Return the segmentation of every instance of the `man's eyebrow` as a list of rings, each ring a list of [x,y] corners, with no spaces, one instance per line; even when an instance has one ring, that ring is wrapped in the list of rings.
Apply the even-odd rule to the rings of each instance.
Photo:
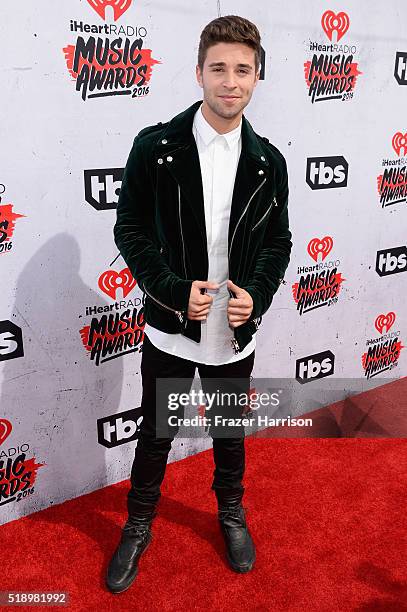
[[[226,65],[225,62],[213,62],[209,64],[209,67],[221,66],[223,67]],[[240,63],[236,66],[246,68],[251,70],[252,68],[253,67],[249,64]]]

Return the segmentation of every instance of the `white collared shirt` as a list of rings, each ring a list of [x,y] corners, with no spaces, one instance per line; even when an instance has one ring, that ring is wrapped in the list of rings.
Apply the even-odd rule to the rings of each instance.
[[[228,237],[230,213],[236,172],[241,150],[241,120],[238,127],[225,134],[220,134],[205,120],[200,107],[194,116],[193,131],[197,146],[200,161],[203,189],[209,266],[208,280],[221,284],[217,291],[206,290],[214,298],[206,320],[201,322],[201,339],[199,343],[180,334],[168,334],[145,323],[145,332],[152,343],[161,350],[180,357],[209,365],[219,365],[240,360],[248,356],[255,348],[256,338],[255,333],[252,339],[242,352],[235,354],[231,342],[234,334],[228,323],[227,312],[228,301],[230,297],[227,286],[228,272]]]

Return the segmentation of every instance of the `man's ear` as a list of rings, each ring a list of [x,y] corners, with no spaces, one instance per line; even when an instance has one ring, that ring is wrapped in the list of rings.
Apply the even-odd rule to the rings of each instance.
[[[202,78],[202,74],[199,66],[197,63],[196,68],[196,75],[197,81],[200,87],[203,87]]]

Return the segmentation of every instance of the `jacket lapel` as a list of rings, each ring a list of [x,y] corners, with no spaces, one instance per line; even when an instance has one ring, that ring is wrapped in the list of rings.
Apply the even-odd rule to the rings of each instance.
[[[163,160],[171,174],[180,187],[184,202],[190,207],[197,222],[206,248],[207,242],[202,177],[198,151],[192,129],[194,116],[203,101],[198,101],[181,113],[175,116],[169,123],[156,144],[156,155]]]

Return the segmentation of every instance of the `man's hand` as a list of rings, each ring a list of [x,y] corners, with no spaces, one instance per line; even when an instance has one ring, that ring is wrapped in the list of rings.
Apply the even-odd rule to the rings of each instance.
[[[227,313],[230,327],[235,328],[243,324],[250,318],[253,308],[253,301],[251,295],[245,290],[237,286],[229,279],[226,286],[233,291],[237,298],[229,298]]]
[[[192,283],[188,307],[187,318],[193,320],[206,320],[213,298],[205,293],[201,293],[201,289],[219,289],[219,283],[195,280]]]

